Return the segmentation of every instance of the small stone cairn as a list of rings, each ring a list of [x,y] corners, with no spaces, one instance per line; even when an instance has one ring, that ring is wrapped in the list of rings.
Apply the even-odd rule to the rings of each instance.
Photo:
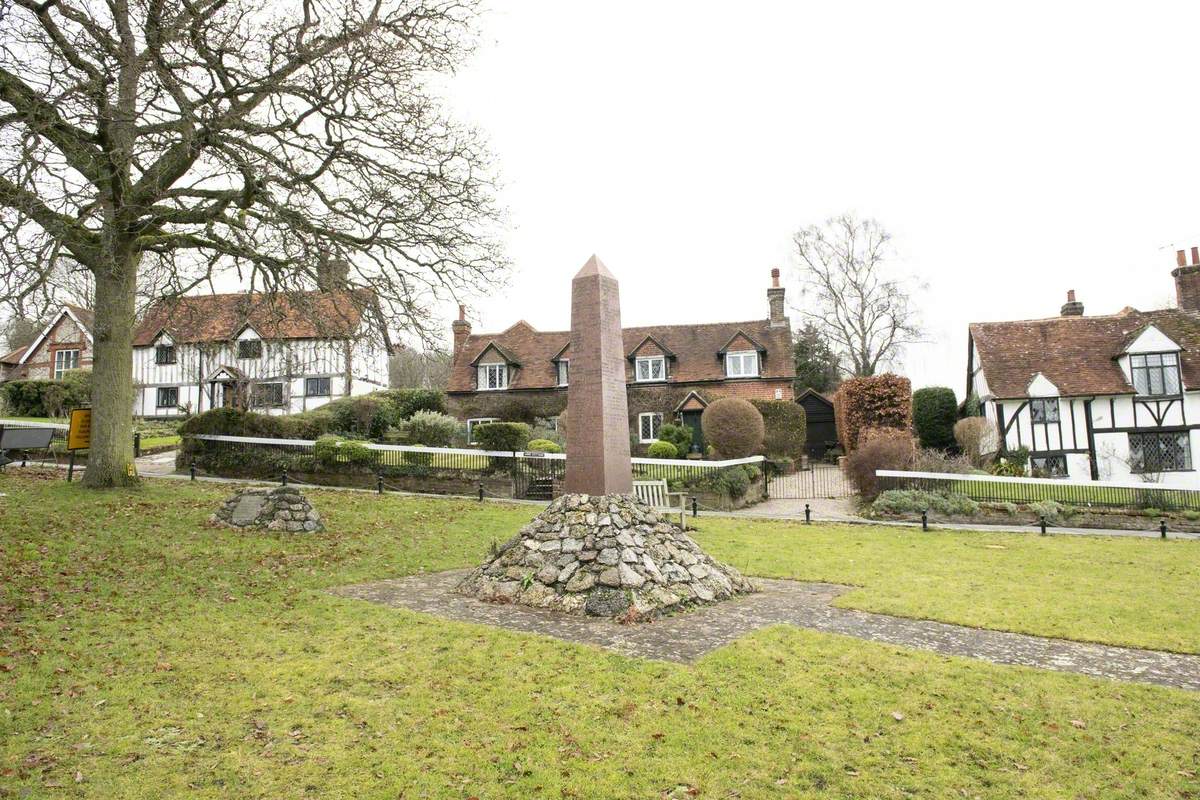
[[[272,488],[250,488],[237,491],[208,519],[213,524],[238,528],[262,528],[275,531],[302,532],[313,532],[325,530],[320,515],[298,488],[283,486]]]
[[[609,617],[630,621],[651,619],[663,613],[756,591],[752,583],[733,568],[711,559],[683,530],[631,495],[603,495],[569,494],[560,497],[458,585],[457,592],[487,601],[516,603],[575,614]]]

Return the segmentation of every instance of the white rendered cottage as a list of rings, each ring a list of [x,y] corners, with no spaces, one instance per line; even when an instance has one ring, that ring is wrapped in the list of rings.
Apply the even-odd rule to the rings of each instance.
[[[1179,307],[1143,312],[1128,307],[1110,316],[1085,316],[1072,291],[1058,318],[971,324],[968,360],[967,397],[977,396],[983,413],[995,426],[1001,451],[1029,448],[1031,471],[1036,475],[1084,480],[1142,480],[1175,487],[1200,488],[1195,458],[1200,454],[1200,248],[1191,248],[1192,264],[1180,250],[1174,272]]]
[[[311,292],[275,297],[251,293],[187,296],[154,305],[140,324],[134,338],[133,373],[136,389],[134,415],[150,417],[173,417],[230,405],[266,413],[295,413],[318,407],[340,397],[364,394],[387,387],[387,362],[390,346],[371,293],[362,289],[328,292]]]

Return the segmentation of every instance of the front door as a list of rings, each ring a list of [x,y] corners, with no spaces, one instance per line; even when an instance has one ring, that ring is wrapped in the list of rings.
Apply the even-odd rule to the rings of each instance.
[[[705,444],[702,431],[701,422],[702,410],[688,410],[681,412],[681,418],[682,424],[692,429],[693,441],[692,448],[693,452],[698,452],[702,454],[705,452]]]

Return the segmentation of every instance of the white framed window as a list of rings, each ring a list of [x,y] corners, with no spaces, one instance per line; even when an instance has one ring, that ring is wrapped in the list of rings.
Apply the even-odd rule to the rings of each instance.
[[[569,377],[569,360],[561,360],[556,363],[557,379],[557,386],[567,386]]]
[[[508,385],[508,365],[503,363],[487,363],[478,365],[478,391],[505,390]]]
[[[80,352],[78,349],[64,349],[62,350],[56,350],[54,356],[54,380],[61,380],[65,372],[79,368]]]
[[[755,377],[759,375],[759,355],[757,351],[737,351],[726,353],[725,357],[726,377]]]
[[[666,381],[666,360],[664,356],[636,357],[635,364],[635,381]]]
[[[638,418],[639,436],[640,443],[649,443],[658,439],[658,435],[662,424],[663,414],[658,412],[649,412],[639,414]]]
[[[174,408],[178,406],[178,387],[158,387],[156,394],[156,408]]]
[[[331,377],[312,377],[305,379],[305,396],[310,397],[327,397],[331,395]]]
[[[467,420],[466,427],[466,431],[468,444],[476,444],[474,437],[474,429],[476,425],[499,421],[498,418],[492,418],[472,418]]]

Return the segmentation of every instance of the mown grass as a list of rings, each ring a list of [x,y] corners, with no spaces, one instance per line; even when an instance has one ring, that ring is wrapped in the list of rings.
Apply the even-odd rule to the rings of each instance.
[[[1196,694],[974,662],[782,627],[763,630],[688,666],[644,661],[559,641],[404,612],[328,595],[323,589],[351,582],[470,565],[537,510],[526,506],[313,491],[331,530],[314,536],[242,534],[202,524],[226,488],[150,481],[142,491],[93,493],[60,481],[0,475],[0,694],[0,797],[310,797],[872,797],[1192,797],[1200,793],[1200,700]],[[839,573],[903,596],[903,581],[885,579],[883,561],[897,555],[882,542],[852,532],[711,519],[698,534],[706,545],[753,573]],[[956,545],[982,599],[1009,593],[1009,579],[953,534],[913,535],[888,531],[917,549],[893,568],[900,574],[921,560],[950,561]],[[1170,585],[1152,585],[1164,603],[1189,602]],[[951,593],[918,577],[907,593]],[[1138,568],[1143,556],[1130,549],[1126,562]],[[1094,552],[1079,538],[1081,562]]]

